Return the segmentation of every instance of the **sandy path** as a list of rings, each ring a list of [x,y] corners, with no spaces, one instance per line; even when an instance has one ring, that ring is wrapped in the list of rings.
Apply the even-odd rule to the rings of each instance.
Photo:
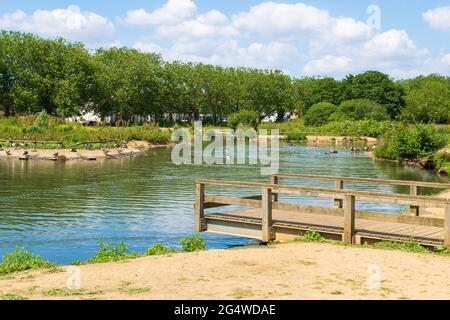
[[[261,246],[224,250],[212,250],[198,253],[178,254],[162,257],[147,257],[125,262],[81,266],[81,290],[70,291],[66,288],[66,276],[65,267],[61,267],[61,272],[53,273],[38,271],[28,272],[2,277],[0,281],[0,296],[15,294],[32,299],[450,299],[450,257],[385,250],[339,246],[331,244],[309,243],[289,243],[266,247]],[[380,271],[381,282],[379,288],[369,290],[367,283],[368,267],[374,264]]]

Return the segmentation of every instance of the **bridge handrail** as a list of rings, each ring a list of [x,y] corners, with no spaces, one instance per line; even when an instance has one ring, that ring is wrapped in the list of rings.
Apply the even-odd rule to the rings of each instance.
[[[367,201],[374,200],[387,203],[392,203],[408,205],[414,205],[426,207],[435,207],[444,208],[448,205],[450,205],[450,199],[426,196],[416,196],[388,193],[363,191],[348,189],[336,189],[302,186],[295,186],[267,183],[231,181],[215,180],[209,180],[197,179],[195,184],[212,185],[216,185],[232,187],[254,188],[271,189],[272,193],[279,194],[303,194],[308,193],[315,194],[313,196],[331,198],[338,198],[342,199],[346,196],[354,196],[359,199]]]
[[[450,199],[412,195],[405,195],[389,193],[360,191],[348,189],[334,189],[311,187],[303,187],[282,185],[274,183],[242,182],[235,181],[208,180],[196,179],[195,207],[195,231],[200,232],[206,230],[205,208],[208,202],[229,205],[260,206],[262,214],[262,241],[267,242],[275,238],[273,226],[272,213],[273,208],[281,208],[276,194],[291,194],[318,197],[329,197],[341,202],[338,207],[342,210],[344,222],[343,233],[343,241],[349,244],[353,243],[356,232],[355,221],[358,215],[355,204],[358,200],[410,205],[416,207],[423,206],[427,207],[431,206],[444,208],[444,219],[436,219],[417,217],[406,217],[398,220],[402,223],[413,224],[429,224],[444,227],[444,246],[450,248]],[[234,187],[257,188],[261,190],[260,201],[258,196],[239,198],[205,195],[205,185],[216,185]],[[366,216],[373,220],[383,219],[385,214],[381,214],[368,212],[358,217]]]
[[[325,180],[335,181],[356,182],[362,182],[378,184],[393,185],[411,186],[412,185],[419,187],[450,189],[450,183],[438,183],[417,181],[407,180],[394,180],[388,179],[366,178],[348,177],[342,176],[326,176],[306,174],[282,173],[278,173],[271,176],[273,177],[294,178],[304,179]]]

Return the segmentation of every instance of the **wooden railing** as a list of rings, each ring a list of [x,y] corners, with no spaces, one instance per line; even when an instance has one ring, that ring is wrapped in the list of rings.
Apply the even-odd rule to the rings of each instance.
[[[197,232],[206,231],[205,209],[215,207],[231,205],[246,206],[261,208],[262,239],[265,243],[274,239],[272,209],[288,210],[302,212],[308,211],[317,214],[324,215],[343,216],[344,220],[343,231],[343,242],[348,243],[353,243],[355,234],[355,219],[362,219],[438,227],[444,229],[444,245],[450,248],[450,200],[442,198],[423,196],[350,190],[338,188],[334,189],[282,185],[275,183],[240,182],[230,181],[207,180],[196,180],[195,221],[195,228]],[[357,200],[423,207],[444,208],[444,219],[414,216],[398,215],[378,212],[356,211],[355,206]],[[343,208],[328,208],[289,203],[280,203],[273,195],[284,194],[314,197],[330,198],[342,201]],[[233,197],[218,195],[205,195],[205,188],[208,184],[225,187],[250,188],[256,188],[261,190],[261,195],[248,197]]]
[[[344,189],[344,182],[356,182],[387,185],[410,186],[410,196],[417,196],[419,193],[419,188],[421,187],[441,189],[450,189],[450,183],[438,183],[414,181],[400,180],[390,180],[382,179],[362,178],[349,177],[335,176],[325,176],[306,174],[277,173],[271,176],[271,183],[277,184],[280,178],[310,179],[314,180],[335,181],[335,189]],[[419,207],[411,205],[410,210],[411,214],[419,217]],[[341,199],[335,199],[335,206],[339,208],[344,207]]]

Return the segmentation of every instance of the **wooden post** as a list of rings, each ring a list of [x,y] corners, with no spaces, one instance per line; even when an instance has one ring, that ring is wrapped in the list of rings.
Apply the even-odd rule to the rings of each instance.
[[[345,195],[344,218],[344,225],[343,242],[346,244],[352,244],[353,240],[353,236],[355,235],[355,196],[353,195]]]
[[[195,207],[195,232],[199,232],[206,231],[205,225],[204,212],[204,203],[205,193],[204,191],[205,185],[197,182],[196,186]]]
[[[410,185],[410,195],[413,196],[417,196],[418,194],[419,187],[416,185]],[[411,215],[415,216],[419,216],[419,207],[417,206],[410,206],[410,211]]]
[[[264,242],[268,242],[272,240],[274,240],[273,234],[272,223],[272,193],[271,189],[267,188],[263,188],[262,191],[262,241]]]
[[[450,249],[450,203],[447,203],[444,214],[444,246]]]
[[[343,208],[343,200],[341,199],[334,199],[334,204],[336,208]],[[344,187],[344,181],[338,181],[340,180],[336,181],[335,182],[335,189],[342,190]]]
[[[278,184],[278,177],[276,176],[271,176],[270,179],[271,184]],[[278,195],[277,193],[273,193],[272,197],[274,202],[278,202]]]

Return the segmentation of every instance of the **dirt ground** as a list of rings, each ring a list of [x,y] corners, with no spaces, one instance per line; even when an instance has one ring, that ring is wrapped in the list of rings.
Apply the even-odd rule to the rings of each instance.
[[[450,257],[428,254],[365,248],[348,247],[330,244],[312,243],[286,243],[266,247],[256,246],[224,250],[213,250],[196,253],[181,253],[168,256],[145,257],[124,262],[80,266],[81,289],[68,290],[66,285],[67,277],[66,267],[61,267],[56,270],[46,271],[33,271],[0,277],[0,298],[53,299],[266,299],[450,299]]]

